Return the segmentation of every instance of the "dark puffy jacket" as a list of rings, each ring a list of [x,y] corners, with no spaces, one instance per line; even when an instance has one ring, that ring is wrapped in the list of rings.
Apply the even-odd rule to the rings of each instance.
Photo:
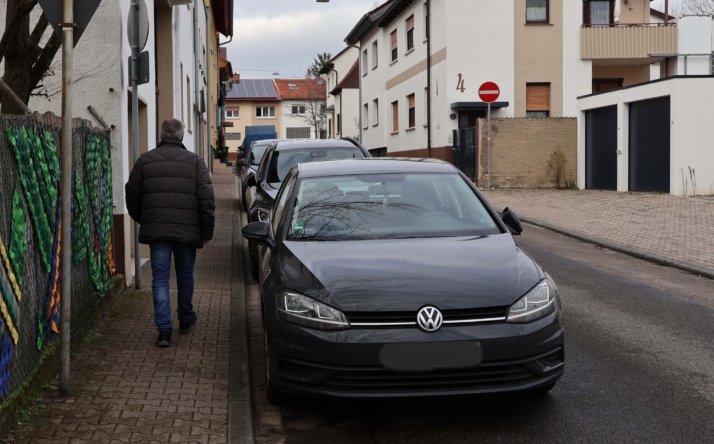
[[[140,156],[133,168],[125,187],[127,208],[131,217],[140,224],[139,243],[148,243],[155,240],[174,240],[193,244],[200,247],[213,236],[215,217],[215,202],[211,178],[204,162],[198,155],[187,150],[179,140],[168,139],[163,141],[154,149]]]

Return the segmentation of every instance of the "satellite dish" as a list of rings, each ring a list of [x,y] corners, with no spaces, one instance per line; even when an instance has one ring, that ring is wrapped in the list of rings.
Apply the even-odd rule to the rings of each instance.
[[[148,39],[149,29],[148,11],[144,0],[137,0],[138,6],[138,18],[136,22],[138,25],[138,42],[133,42],[134,34],[134,29],[135,17],[137,14],[136,8],[130,6],[127,25],[128,37],[130,45],[137,45],[137,52],[142,52]]]

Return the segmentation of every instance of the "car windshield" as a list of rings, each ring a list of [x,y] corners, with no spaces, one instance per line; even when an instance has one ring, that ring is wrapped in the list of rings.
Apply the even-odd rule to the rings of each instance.
[[[326,147],[322,148],[310,148],[295,150],[275,151],[271,159],[267,177],[270,185],[278,188],[292,167],[298,163],[355,158],[364,158],[365,154],[357,147],[340,148],[334,147]]]
[[[262,159],[262,158],[270,144],[262,144],[260,145],[256,144],[251,148],[250,157],[250,165],[258,165]]]
[[[428,174],[424,173],[406,174],[391,174],[342,176],[303,179],[299,184],[286,238],[290,240],[321,240],[395,239],[402,238],[468,236],[481,236],[501,233],[500,229],[479,197],[460,175],[453,173]]]

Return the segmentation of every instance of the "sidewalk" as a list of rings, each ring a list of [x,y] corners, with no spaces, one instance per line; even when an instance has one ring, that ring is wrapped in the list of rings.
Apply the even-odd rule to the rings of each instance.
[[[233,296],[244,299],[243,289],[236,292],[234,282],[234,216],[240,217],[235,198],[235,178],[233,168],[215,162],[213,178],[216,201],[216,227],[213,240],[198,252],[195,270],[195,292],[193,302],[199,318],[195,330],[188,334],[179,334],[175,310],[175,277],[172,269],[172,309],[176,328],[169,348],[161,349],[155,345],[157,333],[153,320],[150,263],[142,265],[141,290],[128,288],[100,324],[90,344],[77,356],[72,357],[70,371],[70,397],[61,399],[56,392],[50,394],[49,402],[18,441],[29,443],[145,443],[154,442],[209,443],[248,442],[252,439],[252,415],[248,393],[246,348],[233,340],[245,343],[245,322],[240,319],[246,312],[231,306]],[[232,322],[243,327],[243,333],[232,331]],[[242,382],[229,391],[232,379]],[[237,362],[235,367],[228,366],[231,359]],[[237,369],[238,375],[230,378]]]
[[[579,239],[661,264],[679,268],[714,279],[714,197],[697,197],[683,198],[667,194],[649,193],[636,193],[590,190],[491,190],[482,192],[499,212],[506,207],[512,208],[522,221],[545,227]]]

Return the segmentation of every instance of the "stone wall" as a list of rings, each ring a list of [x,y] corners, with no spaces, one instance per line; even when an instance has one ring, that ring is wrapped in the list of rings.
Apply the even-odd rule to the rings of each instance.
[[[576,118],[491,118],[491,187],[496,188],[563,188],[572,186],[576,183],[577,123]],[[487,187],[488,156],[487,119],[479,119],[479,157],[478,186],[483,188]]]

